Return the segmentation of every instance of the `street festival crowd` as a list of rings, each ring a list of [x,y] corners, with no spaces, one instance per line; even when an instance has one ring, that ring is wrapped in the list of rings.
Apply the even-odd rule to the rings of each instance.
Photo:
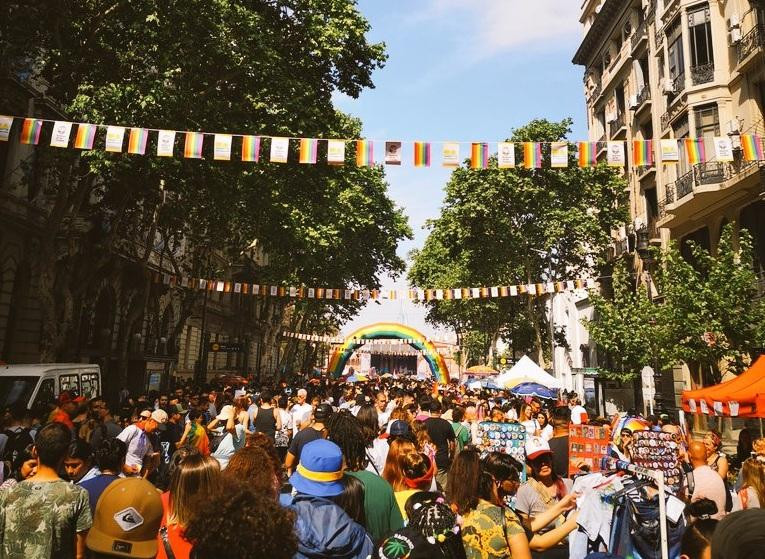
[[[765,442],[753,428],[742,431],[736,454],[724,455],[718,431],[697,436],[665,414],[642,418],[633,412],[609,418],[591,418],[575,394],[562,393],[557,400],[517,399],[510,392],[478,390],[395,377],[354,384],[325,378],[247,387],[177,385],[167,392],[132,395],[123,390],[114,404],[64,391],[51,406],[29,410],[20,402],[2,411],[0,442],[0,559],[133,557],[170,559],[285,558],[554,558],[661,558],[657,485],[627,468],[631,461],[659,469],[668,455],[678,458],[667,470],[667,528],[669,557],[731,559],[765,557]],[[607,458],[589,461],[576,457],[589,448]],[[580,447],[568,440],[576,432],[587,440]],[[609,443],[601,447],[594,442],[605,432]]]

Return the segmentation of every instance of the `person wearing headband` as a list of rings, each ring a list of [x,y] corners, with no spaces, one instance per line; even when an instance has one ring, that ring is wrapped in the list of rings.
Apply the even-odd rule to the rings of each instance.
[[[403,481],[405,488],[395,491],[395,497],[404,520],[407,520],[405,505],[410,496],[420,491],[428,491],[431,487],[432,481],[436,473],[436,465],[434,461],[425,454],[417,452],[411,452],[401,456],[401,467],[403,474]]]

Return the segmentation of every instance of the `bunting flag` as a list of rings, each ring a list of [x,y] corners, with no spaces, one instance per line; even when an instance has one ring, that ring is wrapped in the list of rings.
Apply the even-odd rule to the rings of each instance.
[[[442,146],[442,167],[458,167],[460,163],[460,147],[458,142],[445,142]]]
[[[513,142],[498,142],[497,158],[498,162],[498,168],[510,168],[515,167],[515,147]]]
[[[196,132],[186,132],[184,151],[184,158],[201,158],[202,156],[203,143],[204,139],[204,134]]]
[[[715,158],[717,161],[724,162],[732,162],[734,159],[732,142],[731,138],[727,136],[714,138]]]
[[[473,169],[486,169],[488,165],[489,154],[488,143],[473,142],[471,146],[471,162],[470,167]]]
[[[141,128],[131,128],[130,131],[128,143],[128,153],[131,154],[144,155],[145,153],[148,137],[148,130]]]
[[[304,164],[316,164],[318,155],[318,139],[301,138],[300,142],[299,151],[299,163]]]
[[[214,134],[213,155],[214,160],[223,160],[227,161],[231,159],[232,141],[232,134]]]
[[[402,141],[385,141],[385,150],[384,163],[387,165],[401,165],[402,161]]]
[[[759,135],[751,134],[743,134],[741,137],[741,142],[744,158],[747,161],[759,161],[764,159],[762,139]]]
[[[157,141],[157,156],[162,157],[173,157],[174,153],[175,136],[176,132],[168,130],[159,130]]]
[[[0,141],[9,141],[10,133],[12,126],[14,118],[12,116],[8,116],[0,115]]]
[[[414,141],[414,167],[429,167],[431,163],[431,146],[430,142]]]
[[[583,168],[597,165],[597,142],[592,142],[588,141],[586,142],[578,142],[578,166]]]
[[[660,141],[661,159],[662,163],[674,163],[679,161],[679,154],[678,143],[676,139],[661,139]]]
[[[686,138],[684,141],[684,145],[688,164],[695,165],[706,161],[705,150],[703,138]]]
[[[653,145],[653,141],[649,139],[650,140],[633,140],[632,162],[633,166],[654,166]]]
[[[122,152],[123,144],[124,140],[125,128],[120,126],[108,126],[105,139],[105,151],[110,152]]]
[[[607,141],[607,165],[613,167],[623,167],[626,163],[625,150],[625,144],[621,141]]]
[[[536,142],[524,142],[523,146],[524,156],[524,166],[528,169],[533,169],[540,168],[542,163],[542,157],[541,144]]]
[[[374,164],[373,141],[362,139],[356,141],[356,162],[357,166],[373,166]]]
[[[245,162],[258,162],[259,160],[261,138],[258,136],[246,135],[242,137],[242,152],[241,159]]]
[[[42,129],[42,120],[33,118],[25,118],[22,127],[20,138],[20,144],[37,145],[39,141],[40,134]]]
[[[551,163],[551,167],[556,168],[564,168],[568,166],[568,142],[553,142],[551,145],[550,157]]]
[[[270,158],[270,162],[283,164],[288,162],[289,144],[289,138],[279,137],[271,137]]]
[[[91,124],[84,124],[82,123],[78,125],[73,147],[76,149],[89,150],[93,148],[93,146],[97,129],[97,125]]]
[[[71,133],[72,123],[63,121],[55,121],[53,128],[50,144],[52,147],[67,148],[68,146]]]
[[[331,165],[343,165],[345,162],[345,141],[341,140],[327,140],[327,162]]]

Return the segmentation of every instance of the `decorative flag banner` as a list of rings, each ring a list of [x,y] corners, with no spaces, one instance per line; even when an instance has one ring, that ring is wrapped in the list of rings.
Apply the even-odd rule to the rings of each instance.
[[[130,131],[128,143],[128,153],[133,154],[144,155],[145,153],[148,137],[148,130],[141,128],[131,128]]]
[[[374,164],[373,142],[370,140],[361,139],[356,141],[356,164],[361,167],[366,166],[373,166]]]
[[[497,154],[498,164],[498,168],[510,168],[515,167],[515,147],[513,142],[498,142],[498,149]]]
[[[551,167],[556,168],[564,168],[568,166],[568,142],[552,142],[550,154],[551,162]]]
[[[622,167],[626,164],[625,145],[623,141],[609,141],[607,144],[607,162],[608,166],[617,167]]]
[[[528,169],[533,169],[540,168],[542,163],[542,157],[541,144],[536,142],[524,142],[523,146],[524,156],[524,166]]]
[[[318,155],[318,139],[301,138],[299,148],[299,163],[304,164],[316,164]]]
[[[343,165],[345,161],[345,141],[341,140],[327,140],[327,162],[332,165]]]
[[[0,116],[0,141],[8,141],[13,121],[13,117],[9,116]]]
[[[71,132],[72,124],[71,122],[57,121],[54,124],[50,144],[52,147],[67,148],[68,146]]]
[[[431,146],[430,142],[416,141],[414,143],[414,167],[429,167],[431,164]]]
[[[714,137],[715,157],[717,161],[726,162],[730,162],[734,160],[733,153],[733,148],[731,138],[727,136],[723,137]]]
[[[633,140],[633,144],[632,161],[634,166],[654,166],[653,144],[653,140]]]
[[[91,150],[93,146],[97,129],[97,125],[91,124],[84,124],[82,123],[78,125],[73,147],[76,149]]]
[[[445,142],[442,146],[442,167],[458,167],[460,163],[460,147],[458,142]]]
[[[279,137],[271,137],[270,156],[270,162],[275,163],[287,163],[288,159],[289,145],[289,138]]]
[[[259,162],[260,144],[261,140],[260,136],[246,135],[242,137],[242,161],[247,162]]]
[[[695,165],[706,161],[704,141],[703,138],[685,138],[684,143],[688,164]]]
[[[184,158],[201,158],[204,138],[204,134],[196,132],[186,132],[184,151]]]
[[[42,120],[31,118],[25,118],[22,127],[20,138],[20,143],[25,144],[34,145],[38,144],[40,135],[42,128]]]
[[[660,139],[660,150],[662,163],[673,162],[679,162],[679,151],[677,139]]]
[[[384,161],[386,165],[401,165],[402,159],[402,142],[398,141],[385,141],[385,156]]]
[[[749,134],[741,135],[741,141],[744,158],[747,161],[757,161],[765,159],[763,152],[762,138],[758,135]]]
[[[483,143],[475,142],[471,144],[471,162],[470,167],[473,169],[484,169],[488,167],[488,162],[489,154],[488,143]]]
[[[214,134],[213,155],[214,160],[223,160],[227,161],[231,159],[232,141],[232,135],[228,134]]]
[[[175,131],[165,130],[159,130],[157,144],[157,156],[164,157],[173,157],[174,151],[175,135]]]
[[[105,151],[110,152],[122,152],[125,131],[125,127],[115,126],[108,126],[105,139]]]
[[[597,142],[591,142],[578,142],[578,166],[583,168],[597,165]]]

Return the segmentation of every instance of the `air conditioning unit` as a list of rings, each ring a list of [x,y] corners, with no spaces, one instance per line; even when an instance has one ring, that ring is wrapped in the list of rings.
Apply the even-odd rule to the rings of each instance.
[[[738,28],[740,29],[740,20],[738,14],[734,13],[733,13],[728,20],[728,29],[731,30]]]
[[[742,33],[740,28],[736,27],[731,29],[729,33],[729,41],[731,45],[736,45],[741,41],[742,37]]]
[[[637,109],[638,105],[638,96],[636,95],[631,95],[629,99],[629,107],[632,111],[633,110]]]
[[[660,85],[662,90],[664,94],[674,94],[674,85],[672,81],[668,79],[664,78],[661,82]]]

